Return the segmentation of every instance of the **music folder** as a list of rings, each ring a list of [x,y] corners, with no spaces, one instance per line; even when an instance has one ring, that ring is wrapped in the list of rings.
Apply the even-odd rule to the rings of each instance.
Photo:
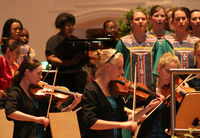
[[[180,129],[184,129],[193,128],[200,129],[199,123],[200,113],[200,103],[199,105],[200,97],[200,92],[190,92],[186,94],[180,106],[176,116],[176,128]]]
[[[51,132],[53,138],[62,138],[66,137],[73,138],[81,138],[80,133],[78,122],[77,116],[76,112],[59,112],[57,113],[49,113],[50,126]]]
[[[8,121],[5,114],[5,109],[0,109],[0,138],[12,138],[13,135],[14,123],[13,121]]]

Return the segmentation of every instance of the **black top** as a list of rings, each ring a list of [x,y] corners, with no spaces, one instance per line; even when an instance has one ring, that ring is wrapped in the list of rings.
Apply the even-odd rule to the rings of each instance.
[[[52,36],[52,38],[51,36],[47,42],[46,47],[45,53],[47,57],[48,56],[49,56],[53,54],[57,56],[58,56],[58,55],[55,49],[56,49],[61,42],[65,39],[63,36],[59,35],[59,33],[55,35]],[[79,39],[77,37],[73,36],[72,36],[68,39]]]
[[[77,54],[82,54],[83,56],[79,58],[82,58],[78,64],[71,65],[69,66],[65,66],[59,67],[59,72],[63,72],[61,71],[68,72],[78,72],[80,69],[87,61],[85,61],[87,57],[85,56],[84,49],[81,49],[79,45],[75,45],[69,40],[77,40],[79,39],[75,36],[67,37],[65,38],[58,33],[50,38],[47,42],[46,48],[45,52],[46,56],[49,56],[53,54],[57,57],[64,61],[65,60],[70,60]]]
[[[111,40],[109,41],[105,41],[103,42],[104,48],[114,48],[115,49],[118,42],[118,40],[115,40],[115,39],[111,37]]]
[[[33,102],[25,93],[23,89],[19,86],[13,86],[7,89],[8,95],[5,106],[5,111],[7,116],[11,114],[16,111],[20,111],[27,114],[35,116],[46,116],[48,107],[49,100],[44,98],[45,99],[42,99],[38,100],[38,107],[37,109]],[[13,137],[16,138],[36,138],[36,123],[32,122],[22,121],[13,120],[14,122],[14,132]],[[61,110],[57,109],[54,102],[52,102],[52,106],[51,111],[53,112],[57,112]],[[11,120],[9,117],[8,120]]]
[[[138,138],[166,138],[170,137],[165,133],[165,129],[168,129],[170,126],[170,107],[164,104],[160,104],[162,105],[154,111],[141,125],[138,135]],[[149,86],[149,89],[155,92],[156,90],[156,86],[157,85],[153,84]],[[150,97],[146,100],[148,101],[147,104],[149,104],[151,100],[152,100],[156,97],[148,96]]]
[[[120,95],[116,97],[117,106],[117,110],[115,112],[112,108],[109,102],[106,97],[103,93],[101,89],[95,81],[92,81],[92,82],[88,84],[84,90],[82,99],[83,115],[83,119],[84,121],[87,126],[88,130],[87,129],[86,136],[88,138],[113,138],[113,129],[107,130],[93,130],[89,129],[92,125],[94,125],[97,120],[99,119],[111,121],[114,121],[114,116],[116,121],[123,121],[127,120],[127,116],[125,111],[124,110],[124,103]]]
[[[47,42],[46,48],[45,52],[47,57],[53,54],[54,55],[63,61],[76,60],[80,62],[76,63],[76,62],[72,63],[72,65],[60,66],[58,68],[58,72],[56,81],[56,85],[68,87],[71,91],[76,91],[78,90],[77,77],[79,75],[77,75],[80,71],[82,66],[87,62],[86,57],[84,52],[80,53],[77,52],[75,47],[70,43],[69,44],[69,40],[73,40],[78,39],[77,37],[73,36],[64,38],[64,37],[59,35],[59,33],[50,38]],[[54,74],[49,74],[46,79],[49,84],[52,84],[53,82]],[[52,70],[56,69],[56,65],[52,65]]]
[[[46,56],[49,56],[53,54],[57,56],[57,54],[55,50],[56,47],[63,41],[64,37],[63,37],[58,34],[55,35],[49,38],[48,42],[47,40],[46,48],[45,52]]]

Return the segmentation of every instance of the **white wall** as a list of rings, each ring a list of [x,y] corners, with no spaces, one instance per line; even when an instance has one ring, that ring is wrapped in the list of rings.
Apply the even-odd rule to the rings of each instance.
[[[123,16],[126,11],[132,8],[134,8],[140,5],[144,7],[148,7],[151,5],[159,4],[165,7],[176,6],[184,6],[188,7],[192,9],[200,7],[200,0],[130,0],[103,0],[99,1],[91,0],[70,0],[72,1],[66,0],[0,0],[0,33],[1,35],[2,28],[5,21],[9,18],[16,18],[20,20],[25,28],[27,28],[30,34],[30,45],[35,49],[37,56],[38,60],[46,60],[44,53],[46,44],[46,42],[50,36],[54,35],[57,31],[54,26],[54,22],[57,15],[62,12],[70,12],[76,16],[76,26],[75,35],[81,38],[85,38],[85,31],[89,28],[102,27],[103,22],[108,19],[111,19],[116,21],[120,18],[124,18]]]

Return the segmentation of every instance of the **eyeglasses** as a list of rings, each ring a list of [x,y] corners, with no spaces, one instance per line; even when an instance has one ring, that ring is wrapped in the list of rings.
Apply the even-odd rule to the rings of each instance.
[[[19,27],[15,28],[12,28],[12,30],[16,32],[17,30],[21,31],[23,29],[21,28],[17,28]]]
[[[68,29],[70,28],[74,28],[76,26],[67,24],[63,26]]]
[[[115,56],[118,52],[117,50],[105,63],[106,64],[110,62]]]
[[[112,31],[113,28],[115,30],[119,29],[115,26],[111,27],[106,28],[110,31]]]

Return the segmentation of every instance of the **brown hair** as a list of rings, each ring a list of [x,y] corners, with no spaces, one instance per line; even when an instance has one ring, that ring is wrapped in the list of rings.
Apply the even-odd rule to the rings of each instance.
[[[37,59],[29,57],[27,57],[21,64],[19,68],[15,73],[13,80],[13,84],[15,85],[19,85],[19,84],[24,76],[24,73],[26,70],[27,69],[31,71],[32,71],[41,65],[41,64]]]
[[[160,5],[156,5],[152,7],[149,13],[150,16],[153,16],[154,14],[162,9],[164,12],[166,17],[167,17],[167,13],[165,9],[165,8]]]
[[[190,17],[190,13],[189,9],[188,9],[184,7],[177,7],[179,8],[175,8],[172,14],[172,18],[174,21],[175,15],[175,13],[178,11],[183,11],[185,14],[189,22]]]
[[[168,27],[168,18],[167,13],[165,9],[165,8],[160,5],[156,5],[152,7],[149,13],[150,17],[151,17],[157,12],[161,10],[163,10],[165,14],[166,19],[165,20],[165,28],[163,29],[167,29]]]
[[[166,9],[166,13],[168,13],[172,11],[173,13],[176,8],[175,7],[171,7]]]
[[[13,39],[3,38],[2,39],[2,43],[1,41],[2,46],[2,50],[1,48],[3,54],[5,54],[8,48],[11,52],[12,51],[19,47],[21,44],[19,41]]]
[[[148,18],[147,14],[144,10],[140,9],[137,9],[133,11],[132,14],[131,19],[130,17],[131,22],[133,20],[133,16],[136,12],[140,12],[144,14],[146,17],[147,18]]]

